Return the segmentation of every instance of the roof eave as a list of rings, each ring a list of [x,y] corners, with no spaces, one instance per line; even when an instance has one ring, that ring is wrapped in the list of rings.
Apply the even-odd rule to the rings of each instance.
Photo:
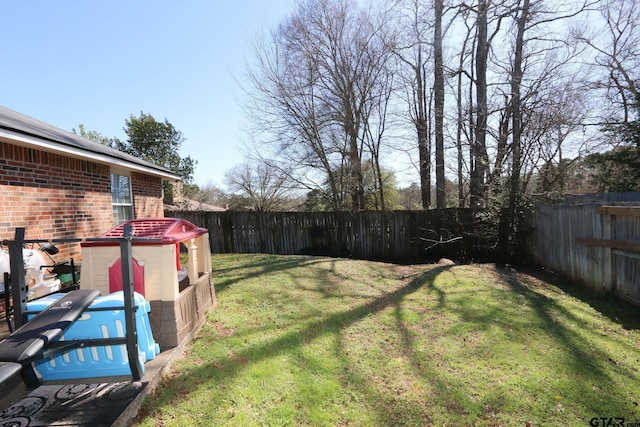
[[[166,181],[181,181],[181,177],[168,171],[147,166],[131,162],[125,160],[100,153],[93,152],[81,149],[80,148],[25,133],[14,131],[4,128],[0,128],[0,138],[9,142],[25,146],[29,146],[74,157],[111,165],[133,171],[150,175],[157,176]]]

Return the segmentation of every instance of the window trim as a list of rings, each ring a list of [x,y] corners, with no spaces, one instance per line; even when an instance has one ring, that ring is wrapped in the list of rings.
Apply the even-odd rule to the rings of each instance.
[[[127,172],[122,170],[112,169],[110,172],[110,186],[111,194],[112,216],[113,225],[117,225],[128,220],[135,219],[135,214],[133,192],[131,175]],[[116,195],[114,192],[114,183],[116,177],[126,177],[127,179],[129,190],[129,198],[130,202],[122,202],[114,201]],[[128,208],[129,214],[127,215],[123,215],[124,218],[118,218],[119,215],[116,215],[116,208]]]

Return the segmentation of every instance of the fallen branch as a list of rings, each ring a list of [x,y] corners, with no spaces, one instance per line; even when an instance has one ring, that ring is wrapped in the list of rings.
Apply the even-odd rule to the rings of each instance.
[[[428,250],[438,245],[451,243],[462,239],[464,237],[460,236],[448,239],[444,241],[441,235],[440,240],[435,240],[421,237],[420,240],[422,240],[428,242],[433,243],[432,245],[424,249]]]

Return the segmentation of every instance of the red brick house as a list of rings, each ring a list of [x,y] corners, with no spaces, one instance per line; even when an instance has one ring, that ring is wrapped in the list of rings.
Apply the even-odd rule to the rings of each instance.
[[[16,227],[25,227],[27,239],[43,239],[97,237],[122,221],[135,218],[163,217],[162,181],[179,181],[179,177],[169,170],[29,117],[0,106],[0,239],[12,239]],[[58,245],[67,257],[80,258],[80,244]]]

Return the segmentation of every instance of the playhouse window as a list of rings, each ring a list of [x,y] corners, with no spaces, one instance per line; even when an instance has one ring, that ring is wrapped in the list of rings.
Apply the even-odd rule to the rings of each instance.
[[[204,245],[201,238],[193,238],[193,239],[182,241],[176,245],[177,261],[176,265],[177,269],[179,286],[179,292],[183,291],[191,285],[196,285],[206,273],[204,271],[205,267],[204,263],[205,257]]]
[[[123,222],[134,218],[130,177],[125,175],[121,175],[116,173],[111,173],[111,187],[114,224],[117,225]]]

